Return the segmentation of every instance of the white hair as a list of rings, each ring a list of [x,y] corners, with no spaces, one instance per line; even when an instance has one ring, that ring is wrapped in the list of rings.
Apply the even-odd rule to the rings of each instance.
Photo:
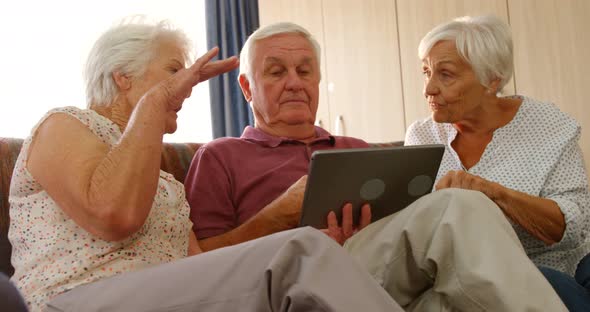
[[[492,15],[474,17],[466,16],[457,18],[449,22],[437,26],[424,36],[420,43],[418,50],[418,55],[421,60],[425,58],[435,44],[439,42],[448,40],[453,41],[459,54],[472,68],[481,84],[486,87],[490,88],[490,82],[496,79],[501,80],[496,91],[500,92],[513,75],[513,47],[510,29],[506,23]]]
[[[88,57],[85,68],[84,75],[86,86],[87,105],[97,105],[106,106],[111,104],[115,99],[118,93],[118,89],[113,77],[113,73],[118,72],[134,79],[140,78],[145,72],[149,64],[157,55],[157,49],[163,40],[173,40],[183,52],[185,65],[190,59],[190,42],[185,34],[180,29],[174,29],[166,20],[155,23],[148,23],[145,18],[134,18],[130,20],[125,20],[103,33],[95,43]]]
[[[240,75],[245,74],[250,81],[252,77],[252,65],[254,57],[253,52],[255,43],[262,39],[281,34],[299,34],[310,42],[317,58],[318,67],[320,67],[321,54],[321,49],[319,44],[315,38],[304,28],[296,24],[288,22],[282,22],[278,23],[274,23],[258,29],[249,36],[244,45],[240,53]]]

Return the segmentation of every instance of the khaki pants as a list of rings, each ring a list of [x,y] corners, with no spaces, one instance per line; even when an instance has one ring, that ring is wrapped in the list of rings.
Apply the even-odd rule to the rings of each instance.
[[[406,311],[568,311],[538,269],[528,258],[512,227],[497,205],[480,192],[455,189],[449,189],[435,192],[420,199],[405,209],[392,216],[379,220],[349,239],[345,247],[370,273]]]
[[[49,304],[48,311],[202,311],[206,312],[255,311],[403,311],[386,292],[337,244],[321,232],[310,228],[304,228],[279,233],[242,244],[209,252],[177,261],[134,272],[123,274],[78,287],[56,297]]]

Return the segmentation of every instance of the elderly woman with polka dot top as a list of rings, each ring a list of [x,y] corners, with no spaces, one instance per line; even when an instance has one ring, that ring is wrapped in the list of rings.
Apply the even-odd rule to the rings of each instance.
[[[437,178],[436,189],[459,188],[480,191],[492,200],[511,223],[528,256],[541,270],[571,311],[590,311],[590,237],[587,232],[590,227],[590,199],[587,177],[579,144],[580,127],[575,120],[551,104],[520,95],[504,97],[497,96],[513,75],[512,41],[509,26],[494,16],[462,17],[436,27],[423,38],[418,48],[424,75],[424,94],[432,113],[430,118],[415,122],[408,129],[405,141],[407,145],[439,143],[447,146]]]
[[[12,278],[31,311],[307,311],[314,308],[323,311],[402,311],[387,293],[331,239],[319,231],[306,229],[288,231],[240,245],[202,254],[193,232],[183,186],[171,175],[160,170],[163,135],[175,131],[177,114],[194,86],[200,82],[236,68],[239,64],[235,57],[212,62],[218,50],[212,49],[187,68],[188,41],[183,33],[162,23],[131,22],[119,25],[104,33],[94,45],[87,63],[86,74],[88,109],[68,107],[51,110],[40,121],[25,141],[15,167],[10,189],[10,221],[9,238],[13,248],[11,261],[16,270]]]

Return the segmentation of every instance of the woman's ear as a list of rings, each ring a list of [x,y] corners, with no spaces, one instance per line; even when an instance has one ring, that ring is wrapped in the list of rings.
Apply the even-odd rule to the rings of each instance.
[[[497,94],[500,82],[501,82],[501,79],[497,78],[494,78],[490,83],[490,85],[488,89],[487,93],[492,94]]]
[[[120,91],[125,91],[130,89],[131,87],[131,81],[128,76],[120,72],[113,72],[112,76],[115,83]]]

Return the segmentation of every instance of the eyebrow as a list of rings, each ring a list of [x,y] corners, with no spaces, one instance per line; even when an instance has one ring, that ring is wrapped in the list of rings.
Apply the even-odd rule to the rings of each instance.
[[[283,59],[276,57],[274,57],[270,56],[272,57],[268,57],[264,60],[265,66],[267,63],[271,65],[276,64],[284,63]],[[300,63],[305,64],[305,65],[310,64],[313,62],[313,58],[306,56],[307,57],[303,57],[300,61]]]
[[[442,65],[448,64],[452,65],[456,67],[460,65],[461,64],[457,64],[457,62],[450,60],[443,60],[434,64],[435,67],[438,67]],[[423,67],[429,66],[428,65],[427,63],[423,61],[422,64]]]
[[[444,60],[442,61],[438,62],[434,65],[440,66],[441,65],[447,64],[456,65],[456,62],[455,62],[451,60]]]

